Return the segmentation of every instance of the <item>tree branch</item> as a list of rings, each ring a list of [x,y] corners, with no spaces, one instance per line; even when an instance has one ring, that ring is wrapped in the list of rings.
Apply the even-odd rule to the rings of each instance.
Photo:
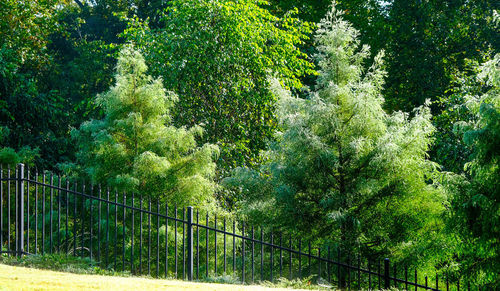
[[[74,0],[76,4],[81,8],[79,9],[84,9],[84,6],[80,0]]]

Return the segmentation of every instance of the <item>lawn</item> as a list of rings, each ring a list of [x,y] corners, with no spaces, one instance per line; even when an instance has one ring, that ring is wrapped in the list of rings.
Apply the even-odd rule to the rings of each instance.
[[[222,284],[198,283],[187,282],[176,280],[166,280],[131,277],[121,277],[67,273],[31,268],[12,266],[0,264],[0,290],[104,290],[132,290],[136,291],[145,290],[216,290],[229,290],[233,291],[238,290],[291,290],[287,289],[270,288],[259,286],[249,286]]]

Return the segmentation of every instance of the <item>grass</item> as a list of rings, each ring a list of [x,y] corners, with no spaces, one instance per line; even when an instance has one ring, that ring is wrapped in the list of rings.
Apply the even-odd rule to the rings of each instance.
[[[69,273],[6,265],[0,264],[0,290],[132,290],[136,291],[141,290],[208,290],[225,290],[229,291],[242,290],[272,290],[268,288],[260,286],[241,286],[224,284],[204,283],[196,283],[173,280],[165,280],[131,277],[125,277],[79,274]]]
[[[140,277],[132,277],[128,272],[117,272],[100,269],[92,260],[54,254],[41,256],[26,256],[21,259],[13,257],[0,257],[0,291],[7,290],[132,290],[136,291],[141,290],[225,290],[229,291],[244,290],[280,290],[275,287],[298,288],[300,284],[285,284],[281,283],[276,285],[270,283],[265,286],[219,284],[226,282],[232,282],[231,278],[219,278],[215,277],[209,280],[210,283],[197,283],[174,280],[165,280]],[[282,290],[291,290],[282,288]]]

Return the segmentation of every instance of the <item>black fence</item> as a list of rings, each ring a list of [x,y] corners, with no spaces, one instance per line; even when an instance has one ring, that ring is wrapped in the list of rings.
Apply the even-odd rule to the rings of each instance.
[[[162,278],[176,278],[190,280],[227,276],[245,283],[260,281],[275,281],[281,278],[291,279],[313,277],[323,284],[344,289],[379,289],[393,287],[408,290],[460,290],[460,279],[453,281],[435,275],[430,283],[427,277],[418,276],[416,268],[412,272],[405,267],[391,266],[389,259],[373,262],[358,256],[350,256],[332,248],[313,248],[310,244],[279,233],[264,233],[263,229],[247,226],[244,222],[230,221],[216,216],[202,215],[191,207],[183,209],[121,193],[114,192],[104,189],[71,183],[65,177],[33,173],[19,164],[16,169],[0,168],[0,243],[2,256],[18,256],[34,254],[62,253],[91,258],[103,268]],[[470,284],[463,282],[462,289],[470,290]]]

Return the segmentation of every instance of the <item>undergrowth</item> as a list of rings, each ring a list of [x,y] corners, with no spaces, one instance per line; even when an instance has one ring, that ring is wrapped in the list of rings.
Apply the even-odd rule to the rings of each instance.
[[[99,267],[97,262],[88,258],[77,257],[64,254],[47,254],[43,255],[32,255],[20,257],[16,257],[4,256],[0,257],[0,263],[8,265],[51,270],[56,271],[67,272],[81,274],[91,274],[119,276],[130,276],[130,272],[119,272],[112,270],[103,269]]]

